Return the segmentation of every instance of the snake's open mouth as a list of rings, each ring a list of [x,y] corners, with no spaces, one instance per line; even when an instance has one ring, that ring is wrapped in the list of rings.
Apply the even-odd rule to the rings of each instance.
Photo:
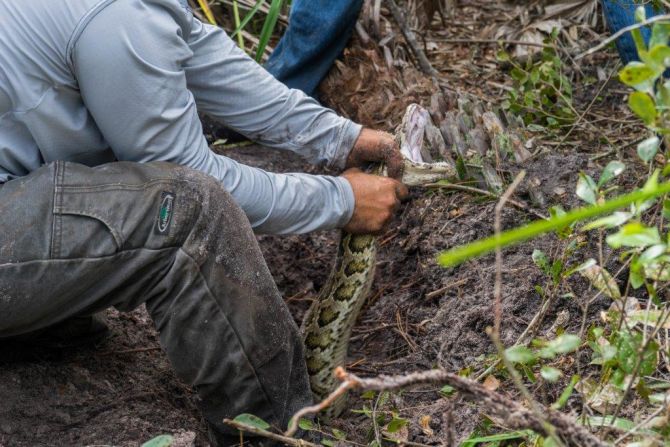
[[[408,107],[400,127],[395,134],[405,161],[402,182],[409,186],[423,185],[441,180],[447,180],[456,178],[457,174],[454,163],[448,153],[446,145],[440,131],[433,123],[429,112],[418,104],[413,104]]]
[[[407,110],[402,124],[398,134],[403,136],[400,142],[400,149],[404,157],[414,163],[420,164],[425,163],[429,164],[439,162],[451,162],[451,158],[448,155],[444,141],[440,134],[440,130],[433,124],[430,114],[426,109],[416,104],[411,104]]]

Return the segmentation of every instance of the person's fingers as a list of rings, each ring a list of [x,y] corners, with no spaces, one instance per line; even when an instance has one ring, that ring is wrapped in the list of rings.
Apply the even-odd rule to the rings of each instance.
[[[401,203],[408,195],[407,187],[395,179],[364,173],[357,169],[349,169],[342,174],[351,184],[355,200],[355,207],[351,220],[343,229],[356,233],[380,233],[391,222]]]
[[[403,201],[407,199],[409,195],[409,191],[407,187],[407,186],[400,182],[397,182],[396,187],[396,194],[399,200]]]
[[[348,157],[346,165],[348,167],[361,166],[365,163],[372,162],[381,162],[385,163],[389,177],[401,180],[404,167],[404,160],[397,143],[392,135],[385,132],[363,129],[353,148]]]
[[[387,148],[383,151],[383,155],[385,163],[386,163],[388,176],[397,180],[401,180],[403,175],[404,167],[404,160],[399,150],[395,144],[391,148]]]

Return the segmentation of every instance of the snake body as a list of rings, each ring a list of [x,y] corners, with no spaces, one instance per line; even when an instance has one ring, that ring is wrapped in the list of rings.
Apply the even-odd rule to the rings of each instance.
[[[335,264],[328,279],[303,320],[302,330],[306,349],[306,361],[313,393],[318,400],[322,400],[336,388],[338,384],[333,374],[335,367],[344,365],[351,332],[372,285],[375,271],[377,246],[376,239],[373,235],[355,235],[342,231]],[[440,132],[432,125],[428,111],[414,104],[409,106],[395,136],[404,158],[404,171],[402,181],[409,186],[416,186],[456,177],[456,171],[452,164],[447,162],[424,162],[432,160],[429,147],[423,147],[424,140],[431,141],[435,131]],[[342,396],[326,410],[325,417],[335,417],[344,409],[346,398]]]

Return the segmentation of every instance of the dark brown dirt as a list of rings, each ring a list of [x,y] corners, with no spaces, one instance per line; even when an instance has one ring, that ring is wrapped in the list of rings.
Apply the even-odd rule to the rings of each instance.
[[[191,391],[177,380],[158,345],[157,336],[144,307],[129,314],[121,314],[113,310],[106,312],[113,336],[95,347],[63,350],[36,349],[16,343],[4,342],[0,347],[0,384],[0,446],[58,446],[103,445],[136,446],[162,433],[181,433],[185,439],[197,436],[201,441],[205,439],[203,423],[193,403]]]

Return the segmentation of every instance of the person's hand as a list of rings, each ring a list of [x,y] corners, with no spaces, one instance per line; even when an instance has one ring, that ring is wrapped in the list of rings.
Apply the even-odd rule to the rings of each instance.
[[[360,168],[370,162],[385,162],[389,176],[400,181],[403,173],[403,159],[398,146],[392,135],[388,133],[364,128],[361,132],[348,157],[346,163],[346,168]]]
[[[355,167],[346,171],[341,175],[351,183],[355,199],[355,208],[351,219],[343,230],[358,234],[380,233],[390,221],[401,202],[408,194],[407,187],[395,179],[364,173]]]

